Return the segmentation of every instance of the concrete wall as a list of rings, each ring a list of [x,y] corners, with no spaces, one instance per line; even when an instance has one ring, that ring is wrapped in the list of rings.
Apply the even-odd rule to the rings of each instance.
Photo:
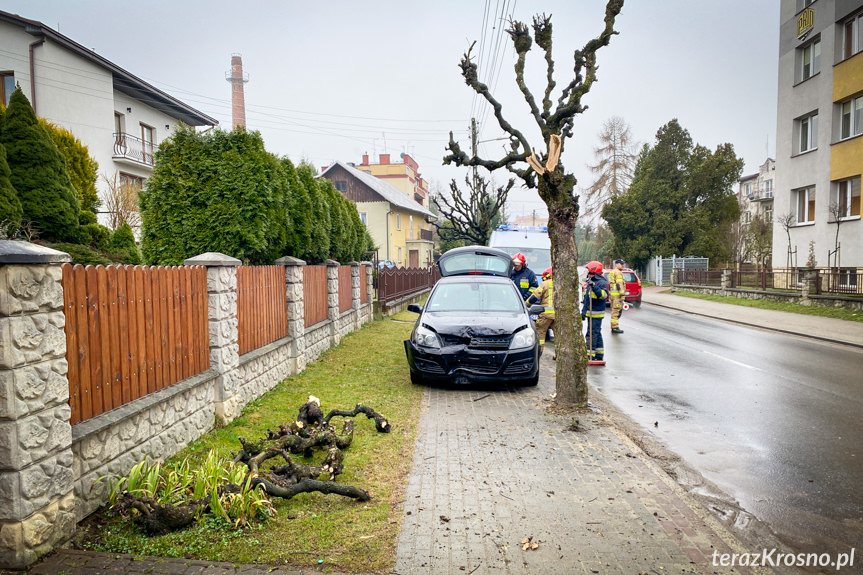
[[[0,241],[0,568],[24,568],[73,537],[76,523],[94,511],[107,498],[108,484],[96,482],[104,475],[124,475],[145,457],[157,462],[170,457],[214,427],[217,421],[228,422],[237,417],[249,402],[270,390],[287,377],[297,373],[346,335],[373,319],[371,263],[366,262],[367,303],[360,303],[360,264],[352,263],[352,309],[338,313],[338,262],[328,262],[329,318],[306,330],[303,319],[302,282],[304,261],[284,257],[276,263],[285,266],[289,335],[240,357],[238,353],[236,259],[212,252],[186,260],[186,264],[207,266],[210,370],[71,427],[60,264],[70,260],[68,254],[22,242]]]

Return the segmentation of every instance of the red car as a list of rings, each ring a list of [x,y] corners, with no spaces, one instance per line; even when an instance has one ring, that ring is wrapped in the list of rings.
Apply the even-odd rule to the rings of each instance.
[[[636,307],[640,307],[642,299],[642,292],[641,281],[636,272],[633,270],[627,268],[623,268],[622,270],[626,284],[626,290],[624,298],[624,301],[632,304]]]

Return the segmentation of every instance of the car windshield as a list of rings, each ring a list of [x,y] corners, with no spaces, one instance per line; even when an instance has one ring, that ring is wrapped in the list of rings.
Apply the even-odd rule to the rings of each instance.
[[[506,256],[500,256],[490,255],[481,251],[469,251],[447,256],[441,260],[441,267],[443,275],[456,275],[468,273],[481,273],[491,275],[508,275],[508,271],[510,264],[509,259],[501,259]]]
[[[522,303],[513,284],[499,283],[464,282],[462,283],[440,283],[436,288],[425,307],[427,311],[436,312],[518,312],[522,310]]]
[[[623,274],[625,282],[628,283],[635,283],[639,280],[638,279],[635,273],[631,272],[624,272]]]

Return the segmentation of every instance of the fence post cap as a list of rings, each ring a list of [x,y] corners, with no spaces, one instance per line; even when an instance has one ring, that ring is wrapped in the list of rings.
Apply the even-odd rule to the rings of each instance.
[[[306,261],[290,256],[284,256],[275,260],[274,265],[282,265],[303,266],[307,265]]]
[[[33,264],[64,263],[73,261],[71,256],[64,252],[39,245],[20,240],[0,240],[0,264]]]
[[[360,262],[359,261],[359,265],[367,266],[371,266],[374,264],[370,261],[365,260]]]
[[[361,265],[360,262],[355,261],[351,261],[346,264],[347,265],[353,266],[357,266]]]
[[[242,265],[242,261],[238,259],[219,252],[207,252],[184,260],[184,265],[193,266],[204,266],[208,267],[229,266],[238,266]]]
[[[323,264],[327,266],[340,266],[341,264],[337,261],[331,259],[328,259],[324,260]]]

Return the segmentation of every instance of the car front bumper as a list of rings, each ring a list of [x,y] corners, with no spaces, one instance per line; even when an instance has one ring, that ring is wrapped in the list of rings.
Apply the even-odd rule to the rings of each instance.
[[[464,345],[456,345],[435,349],[420,348],[409,340],[405,340],[404,345],[407,359],[411,372],[420,376],[425,380],[459,384],[478,383],[501,383],[521,381],[536,377],[539,369],[539,346],[520,350],[479,350],[471,349]]]

